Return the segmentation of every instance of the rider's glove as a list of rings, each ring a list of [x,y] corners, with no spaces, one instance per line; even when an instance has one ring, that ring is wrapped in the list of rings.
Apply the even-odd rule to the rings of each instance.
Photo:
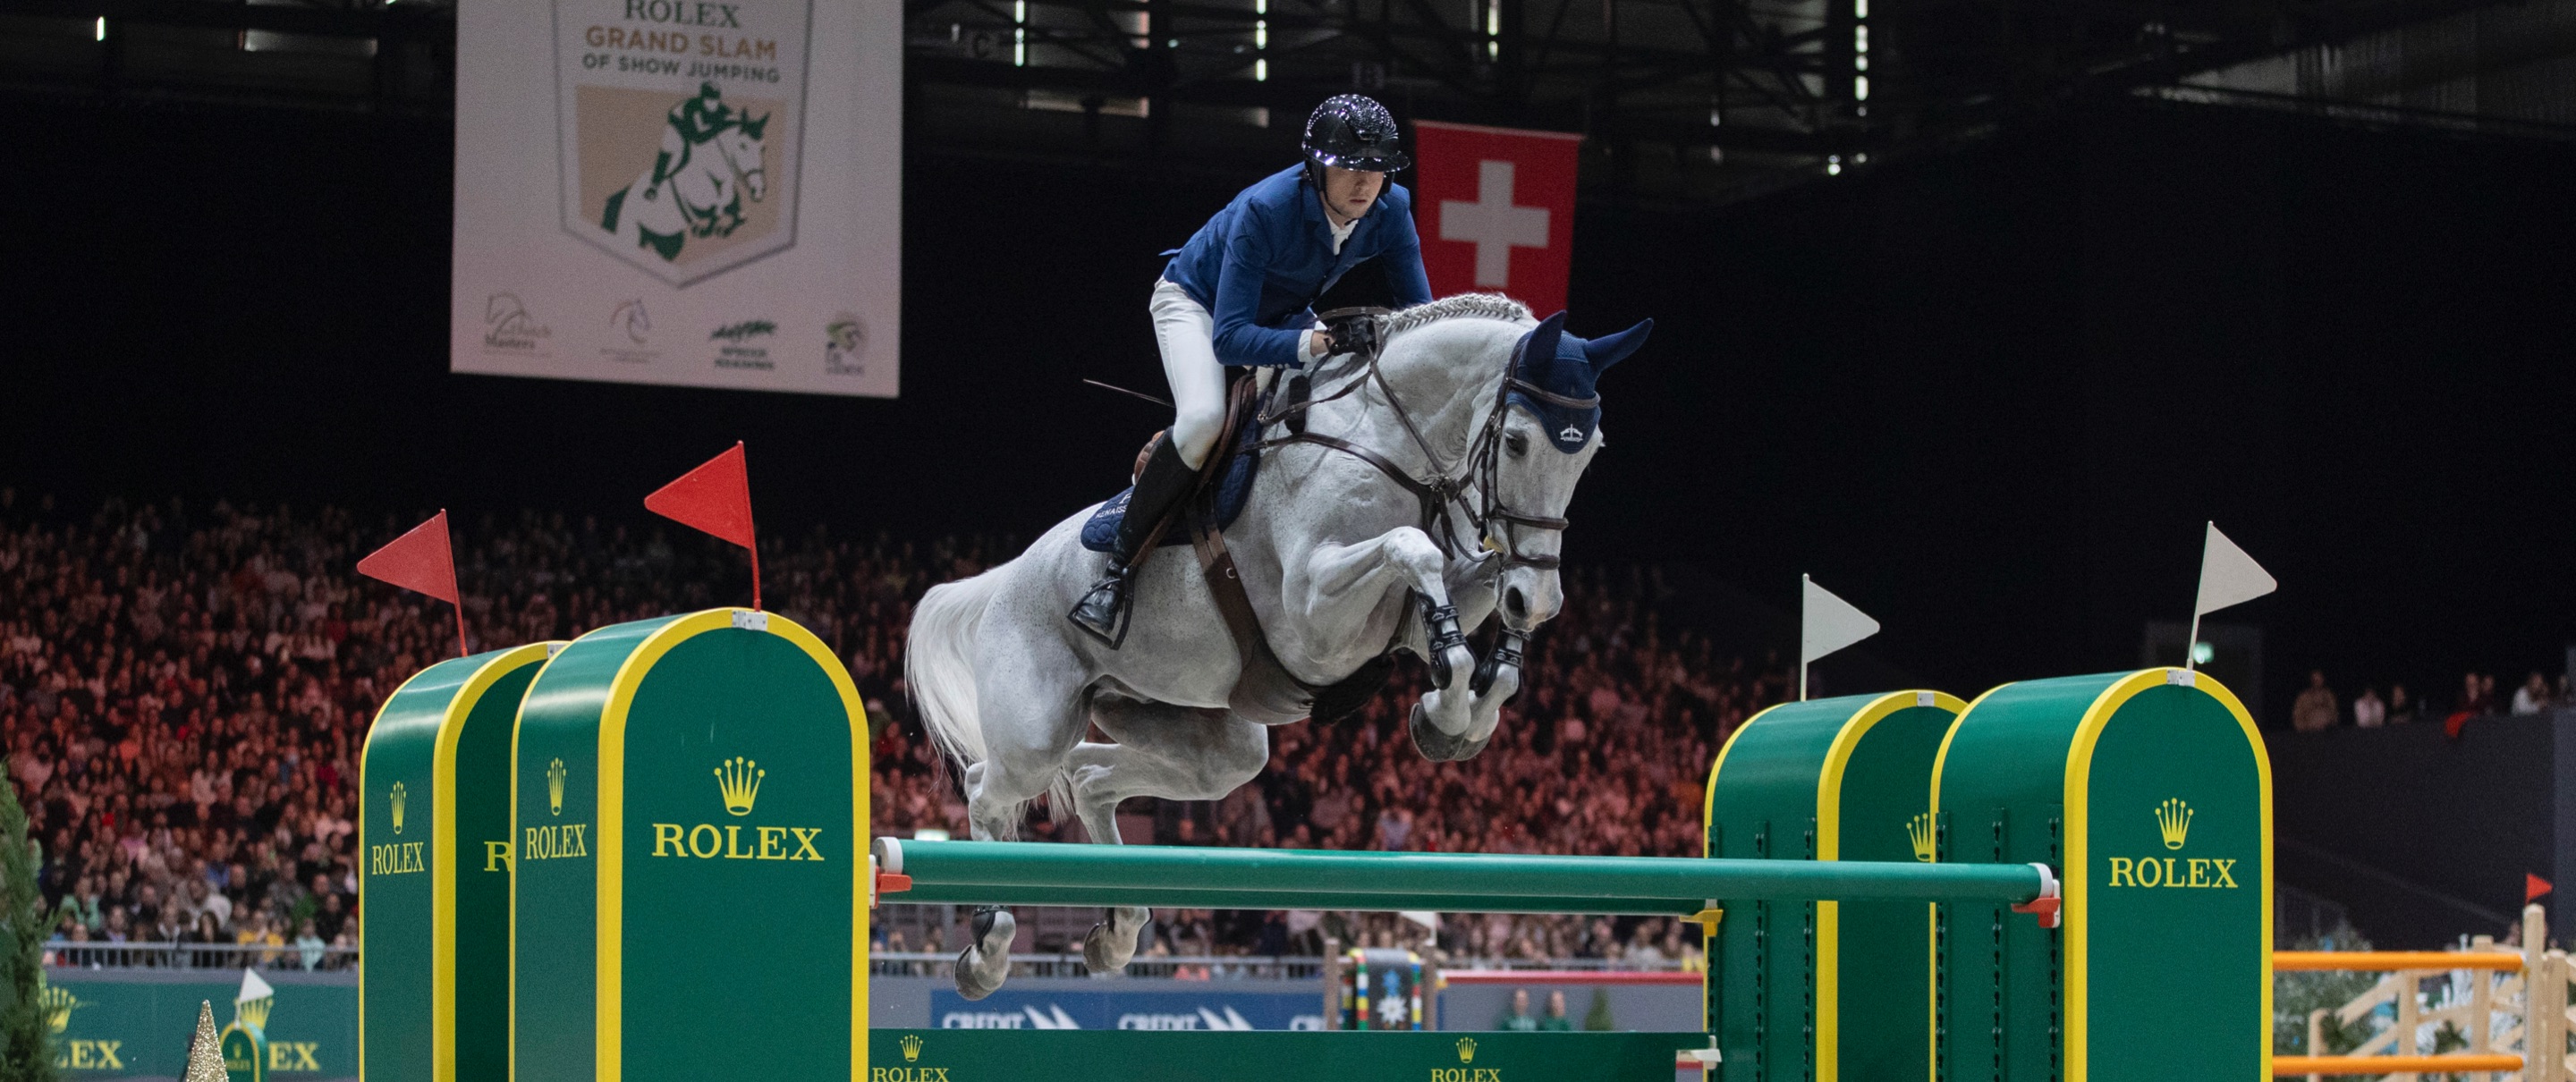
[[[1332,340],[1334,352],[1354,354],[1364,357],[1375,356],[1381,344],[1378,318],[1372,313],[1355,313],[1336,317],[1326,322],[1325,327]]]

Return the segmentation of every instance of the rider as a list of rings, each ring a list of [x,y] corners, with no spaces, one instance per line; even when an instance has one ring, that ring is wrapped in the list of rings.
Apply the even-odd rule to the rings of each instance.
[[[1152,292],[1150,308],[1176,415],[1166,437],[1156,441],[1134,484],[1104,576],[1068,614],[1073,623],[1114,649],[1123,641],[1134,566],[1143,561],[1139,546],[1184,496],[1219,438],[1225,410],[1226,367],[1298,367],[1336,353],[1372,350],[1375,323],[1355,318],[1319,328],[1310,305],[1358,263],[1378,257],[1399,306],[1432,300],[1406,189],[1388,182],[1385,174],[1409,168],[1396,121],[1383,105],[1362,95],[1329,98],[1313,112],[1303,132],[1304,161],[1244,189],[1176,252]]]
[[[672,177],[675,164],[685,163],[688,157],[688,147],[708,140],[732,118],[732,110],[722,102],[720,88],[711,81],[704,81],[697,96],[684,100],[669,111],[662,137],[662,146],[644,196],[650,200],[660,184]]]

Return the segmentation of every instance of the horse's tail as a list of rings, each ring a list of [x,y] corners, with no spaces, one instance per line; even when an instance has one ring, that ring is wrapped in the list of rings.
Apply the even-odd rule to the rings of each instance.
[[[980,723],[975,680],[973,650],[980,622],[1000,583],[999,570],[932,587],[917,605],[909,630],[906,661],[906,676],[910,693],[934,743],[945,754],[963,765],[979,762],[987,755]]]

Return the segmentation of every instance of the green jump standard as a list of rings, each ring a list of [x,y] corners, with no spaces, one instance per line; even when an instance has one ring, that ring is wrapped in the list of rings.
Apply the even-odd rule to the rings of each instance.
[[[541,643],[440,662],[413,676],[388,697],[368,733],[361,760],[360,897],[365,964],[360,968],[359,1073],[370,1082],[444,1082],[507,1077],[507,996],[491,994],[507,985],[510,825],[508,815],[509,747],[522,694],[559,643]]]

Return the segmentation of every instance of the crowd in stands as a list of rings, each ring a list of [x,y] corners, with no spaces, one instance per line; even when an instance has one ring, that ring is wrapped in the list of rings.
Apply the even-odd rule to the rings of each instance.
[[[2384,698],[2376,686],[2364,686],[2346,709],[2321,671],[2312,671],[2304,688],[2294,700],[2291,714],[2292,728],[2299,732],[2319,732],[2348,724],[2361,729],[2426,722],[2439,722],[2449,736],[2457,737],[2468,721],[2496,715],[2535,716],[2560,706],[2576,705],[2576,689],[2571,689],[2569,674],[2560,674],[2554,681],[2535,669],[2509,696],[2500,696],[2495,675],[2471,671],[2463,675],[2461,690],[2446,709],[2430,708],[2402,683],[2390,684]]]
[[[411,524],[324,508],[112,501],[78,511],[0,488],[0,733],[9,781],[29,817],[58,964],[239,964],[220,955],[151,950],[126,944],[230,945],[272,965],[334,966],[356,940],[356,766],[366,727],[383,698],[406,677],[455,649],[446,606],[354,575],[356,559]],[[1227,800],[1190,804],[1136,800],[1123,815],[1131,841],[1328,848],[1680,855],[1698,851],[1701,775],[1723,733],[1788,692],[1783,669],[1719,656],[1703,638],[1663,630],[1654,608],[1661,586],[1652,571],[1568,570],[1566,611],[1533,642],[1525,683],[1493,743],[1472,762],[1429,765],[1411,748],[1403,723],[1423,677],[1415,665],[1353,719],[1277,729],[1270,770]],[[911,605],[930,584],[979,571],[1014,547],[988,538],[915,543],[813,532],[763,541],[770,607],[809,627],[845,658],[877,729],[874,824],[885,833],[966,829],[955,781],[914,722],[902,686],[903,637]],[[687,532],[527,514],[456,522],[459,569],[475,649],[574,636],[609,623],[715,605],[747,591],[739,553]],[[1442,949],[1463,956],[1683,958],[1697,946],[1674,922],[1564,918],[1454,919],[1438,933]],[[1353,945],[1405,941],[1392,917],[1182,912],[1161,914],[1148,954],[1313,951],[1327,933]],[[1033,808],[1027,838],[1079,840],[1080,825]]]

